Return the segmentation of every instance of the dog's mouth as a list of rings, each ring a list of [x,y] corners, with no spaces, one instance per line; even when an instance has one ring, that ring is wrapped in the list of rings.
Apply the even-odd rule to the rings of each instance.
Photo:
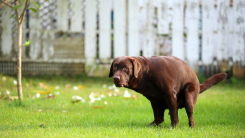
[[[122,83],[115,83],[115,86],[118,87],[124,87],[128,86],[128,83],[126,82],[124,83],[120,84]]]

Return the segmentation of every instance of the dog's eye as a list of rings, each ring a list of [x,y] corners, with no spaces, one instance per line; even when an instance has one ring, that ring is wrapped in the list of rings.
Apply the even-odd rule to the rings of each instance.
[[[125,68],[124,66],[123,70],[127,70],[126,66]]]
[[[114,65],[114,69],[117,69],[116,65],[115,67]]]

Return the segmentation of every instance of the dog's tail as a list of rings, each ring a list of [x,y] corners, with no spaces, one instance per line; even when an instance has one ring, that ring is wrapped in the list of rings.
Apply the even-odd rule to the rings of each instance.
[[[219,73],[217,74],[216,74],[209,78],[201,84],[200,85],[200,92],[198,93],[202,93],[203,92],[212,86],[224,80],[225,78],[226,80],[227,74],[225,73]]]

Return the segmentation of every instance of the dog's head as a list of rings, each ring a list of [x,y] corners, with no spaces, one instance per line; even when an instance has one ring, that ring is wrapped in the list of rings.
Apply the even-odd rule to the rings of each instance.
[[[111,65],[110,70],[109,77],[115,76],[113,78],[114,84],[118,87],[128,86],[128,82],[132,79],[134,78],[138,78],[139,73],[141,69],[141,65],[137,59],[138,58],[132,57],[122,56],[124,57],[119,57],[115,59],[114,60]]]

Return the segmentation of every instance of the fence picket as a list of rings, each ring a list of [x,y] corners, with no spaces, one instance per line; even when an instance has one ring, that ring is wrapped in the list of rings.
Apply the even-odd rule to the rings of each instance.
[[[186,15],[187,21],[187,26],[188,30],[187,31],[187,59],[188,63],[193,70],[197,73],[198,73],[198,69],[199,51],[199,37],[198,33],[199,29],[199,1],[197,0],[188,0],[187,3]]]
[[[182,0],[177,0],[173,1],[173,14],[172,29],[172,55],[177,57],[183,60],[184,60],[184,46],[183,31],[183,27],[184,5],[184,1]]]
[[[100,1],[99,18],[99,34],[100,32],[99,39],[99,51],[100,61],[108,63],[110,61],[111,53],[111,0],[102,0],[104,1]]]
[[[245,28],[245,1],[243,0],[233,0],[233,11],[234,15],[233,22],[234,33],[233,38],[234,36],[233,43],[233,75],[239,78],[244,78],[244,72],[245,66],[244,68],[245,61],[244,56],[245,44],[244,40]]]
[[[85,17],[85,54],[87,62],[88,65],[93,64],[96,57],[96,17],[96,0],[86,0],[86,9],[85,7],[86,12]]]
[[[36,13],[34,13],[30,11],[30,18],[29,22],[30,26],[30,39],[31,41],[29,54],[31,59],[33,60],[37,59],[40,55],[41,48],[40,37],[40,29],[39,14],[38,9]],[[33,0],[34,2],[38,2],[38,0]],[[31,6],[32,8],[36,8],[32,5]]]
[[[60,31],[67,31],[68,29],[68,0],[57,0],[57,30]]]
[[[229,9],[229,1],[227,0],[220,0],[217,2],[218,14],[217,32],[218,33],[217,44],[217,55],[218,63],[220,67],[221,71],[228,71],[229,69],[229,19],[228,15]]]
[[[213,17],[214,9],[214,1],[212,0],[206,0],[202,1],[202,64],[205,65],[211,65],[213,62],[214,41],[214,37],[213,32],[214,30],[213,25],[214,15]]]
[[[54,48],[53,41],[51,41],[55,38],[54,33],[54,32],[49,30],[45,30],[43,35],[42,42],[42,47],[43,59],[44,61],[48,61],[48,59],[54,55]]]
[[[12,34],[12,21],[10,17],[11,15],[12,9],[7,6],[3,6],[5,7],[2,7],[2,16],[1,14],[2,22],[2,33],[1,38],[2,36],[2,40],[1,43],[2,41],[1,47],[2,45],[2,50],[1,50],[4,57],[9,57],[11,56],[11,52],[13,43]]]
[[[158,0],[157,11],[157,15],[158,19],[157,26],[158,34],[169,34],[169,29],[168,14],[168,0]]]
[[[126,0],[114,0],[114,33],[114,58],[121,56],[125,56],[126,54]]]
[[[154,9],[154,3],[150,0],[145,0],[144,4],[145,12],[145,16],[144,33],[143,54],[144,56],[149,57],[155,55],[154,52],[154,51],[156,47],[156,29],[154,27],[154,18],[155,14]]]
[[[83,22],[82,13],[82,1],[80,0],[71,0],[71,9],[72,13],[71,18],[71,30],[72,32],[76,32],[78,33],[82,31],[82,20]]]
[[[138,56],[140,55],[139,38],[139,2],[136,0],[128,0],[128,55],[131,56]]]

